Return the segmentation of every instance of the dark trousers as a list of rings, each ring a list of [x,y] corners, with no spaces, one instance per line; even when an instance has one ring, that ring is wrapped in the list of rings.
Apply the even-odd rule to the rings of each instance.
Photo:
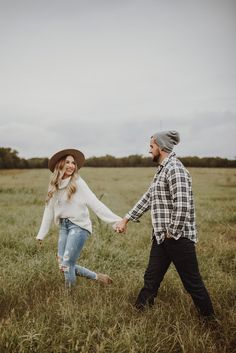
[[[211,300],[200,275],[199,271],[194,242],[186,238],[182,237],[180,239],[176,240],[172,238],[166,238],[162,244],[158,245],[154,236],[153,239],[148,266],[145,272],[144,279],[144,285],[137,298],[135,305],[138,309],[141,309],[148,305],[153,305],[160,285],[172,261],[174,264],[177,271],[186,290],[191,296],[196,307],[202,316],[214,316],[214,311]]]

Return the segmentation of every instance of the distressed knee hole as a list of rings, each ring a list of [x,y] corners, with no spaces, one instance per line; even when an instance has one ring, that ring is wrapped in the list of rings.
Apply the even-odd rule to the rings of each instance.
[[[62,257],[58,256],[57,255],[57,260],[59,268],[60,271],[61,269],[62,261]]]
[[[63,265],[60,266],[61,271],[65,273],[65,272],[68,273],[69,271],[69,266]]]

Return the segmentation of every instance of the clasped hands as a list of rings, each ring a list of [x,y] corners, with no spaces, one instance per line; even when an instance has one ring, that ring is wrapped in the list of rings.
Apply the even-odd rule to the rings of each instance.
[[[127,227],[128,219],[124,217],[123,219],[115,224],[115,231],[118,233],[125,233],[127,229]]]

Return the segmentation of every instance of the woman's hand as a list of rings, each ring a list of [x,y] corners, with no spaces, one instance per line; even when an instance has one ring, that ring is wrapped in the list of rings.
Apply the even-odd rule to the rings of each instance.
[[[119,233],[125,233],[127,229],[127,224],[129,220],[128,219],[124,217],[122,220],[116,223],[116,232]]]

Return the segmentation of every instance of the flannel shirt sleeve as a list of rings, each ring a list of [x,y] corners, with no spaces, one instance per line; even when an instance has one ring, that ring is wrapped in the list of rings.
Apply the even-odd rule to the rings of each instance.
[[[144,213],[150,209],[150,187],[148,190],[135,205],[125,216],[128,219],[133,221],[137,221]]]
[[[184,230],[185,224],[189,217],[190,207],[190,199],[191,183],[191,179],[184,169],[179,167],[171,169],[168,177],[170,193],[172,198],[172,203],[173,207],[172,211],[170,224],[168,228],[168,234],[177,236],[181,232]]]

